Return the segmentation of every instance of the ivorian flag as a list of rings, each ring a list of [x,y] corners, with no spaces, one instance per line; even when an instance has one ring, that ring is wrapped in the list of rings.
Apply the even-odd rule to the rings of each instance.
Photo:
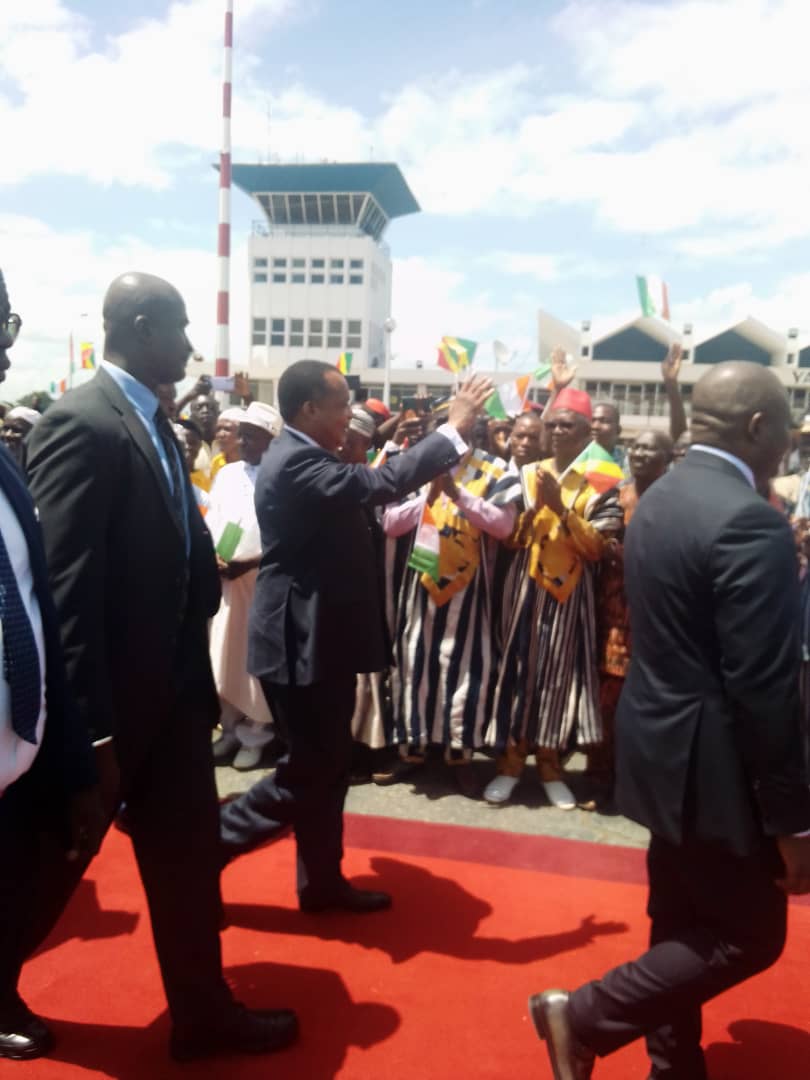
[[[60,394],[64,394],[67,390],[67,379],[62,379],[58,381],[52,381],[50,384],[50,391],[51,395]]]
[[[412,551],[407,565],[422,574],[426,574],[436,583],[439,579],[439,534],[435,520],[429,507],[426,502],[423,508],[421,520],[417,530]]]
[[[668,293],[666,284],[657,276],[649,275],[647,276],[637,276],[636,279],[642,315],[646,317],[657,316],[665,320],[670,321]]]
[[[569,468],[579,473],[583,474],[588,483],[599,493],[607,492],[624,479],[623,471],[611,454],[595,441],[588,445],[572,463]]]
[[[94,345],[89,342],[81,342],[80,347],[81,370],[95,370],[96,365],[95,360]]]
[[[350,373],[353,359],[353,353],[344,351],[340,355],[336,365],[339,372],[345,376]]]
[[[448,336],[443,336],[438,347],[438,365],[443,368],[453,373],[458,373],[471,365],[477,348],[478,343],[467,339]]]
[[[516,416],[523,411],[527,397],[531,376],[526,375],[519,377],[513,381],[499,385],[494,392],[487,400],[484,405],[484,409],[491,418],[503,420]]]
[[[535,371],[533,377],[537,382],[545,386],[545,388],[550,388],[552,381],[551,377],[552,373],[552,368],[550,364],[541,364]]]

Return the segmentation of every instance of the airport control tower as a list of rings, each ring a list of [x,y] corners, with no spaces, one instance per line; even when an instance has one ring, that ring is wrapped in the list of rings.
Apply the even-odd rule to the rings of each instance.
[[[385,324],[390,315],[392,266],[389,251],[381,239],[390,220],[420,210],[398,166],[390,163],[233,165],[233,183],[251,196],[262,209],[262,219],[254,223],[249,248],[249,271],[251,276],[250,377],[262,384],[262,397],[274,398],[273,385],[286,366],[301,358],[313,358],[335,364],[343,351],[353,354],[351,372],[367,383],[379,383],[385,363]]]

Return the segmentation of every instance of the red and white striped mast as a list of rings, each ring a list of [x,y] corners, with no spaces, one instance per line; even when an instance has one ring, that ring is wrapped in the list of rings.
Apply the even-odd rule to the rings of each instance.
[[[218,246],[218,276],[215,372],[216,376],[228,376],[230,355],[229,328],[229,317],[231,226],[231,125],[232,79],[233,11],[233,0],[226,0],[224,35],[224,61],[222,115],[222,136],[220,158]]]

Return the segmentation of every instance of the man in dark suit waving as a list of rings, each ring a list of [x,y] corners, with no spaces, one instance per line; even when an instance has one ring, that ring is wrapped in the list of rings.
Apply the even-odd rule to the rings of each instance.
[[[539,1034],[547,1040],[556,1080],[585,1080],[592,1075],[594,1055],[605,1055],[645,1035],[654,1079],[706,1080],[701,1045],[701,1004],[775,962],[785,943],[788,893],[810,893],[810,791],[802,763],[798,702],[798,595],[795,545],[787,521],[763,498],[789,444],[791,420],[786,394],[772,372],[749,362],[719,364],[695,385],[692,407],[692,446],[683,464],[659,481],[642,499],[626,534],[625,569],[633,632],[633,658],[617,716],[617,794],[621,811],[651,829],[648,858],[651,947],[645,955],[572,992],[548,991],[530,999],[530,1010]]]
[[[298,1023],[290,1011],[252,1012],[234,1002],[223,977],[219,933],[221,910],[219,888],[218,808],[210,736],[219,711],[208,653],[207,624],[220,602],[219,582],[212,542],[196,506],[178,446],[155,392],[158,385],[182,379],[191,350],[184,300],[169,283],[147,274],[126,274],[113,281],[104,300],[105,347],[103,364],[93,379],[55,404],[37,425],[29,449],[29,474],[42,525],[70,684],[96,745],[110,811],[125,801],[135,854],[148,901],[156,949],[173,1023],[170,1052],[181,1061],[223,1052],[262,1052],[281,1048],[295,1039]]]
[[[446,425],[379,469],[343,463],[336,455],[352,419],[348,383],[334,367],[317,361],[300,361],[284,371],[278,386],[278,404],[286,425],[265,456],[257,482],[255,495],[263,552],[251,619],[249,670],[260,679],[275,720],[291,748],[272,777],[267,777],[222,810],[222,837],[227,858],[249,850],[272,836],[283,822],[294,824],[298,849],[298,889],[300,909],[311,912],[334,908],[363,912],[390,906],[388,894],[354,889],[341,873],[343,816],[351,754],[351,725],[357,673],[379,671],[388,664],[388,645],[373,544],[365,509],[393,501],[452,468],[468,448],[463,441],[492,388],[490,380],[474,375],[451,403]]]

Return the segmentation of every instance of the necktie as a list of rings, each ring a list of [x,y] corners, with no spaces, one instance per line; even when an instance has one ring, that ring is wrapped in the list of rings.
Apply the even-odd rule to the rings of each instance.
[[[16,734],[26,742],[36,745],[36,727],[41,707],[42,683],[39,656],[31,622],[25,609],[3,536],[0,531],[0,618],[3,630],[3,649],[4,675],[10,689],[12,727]]]
[[[183,523],[185,532],[185,506],[183,496],[183,489],[184,479],[181,472],[178,456],[177,445],[173,437],[169,419],[159,406],[154,417],[157,430],[163,444],[169,466],[171,478],[171,493],[173,505],[179,522]]]

